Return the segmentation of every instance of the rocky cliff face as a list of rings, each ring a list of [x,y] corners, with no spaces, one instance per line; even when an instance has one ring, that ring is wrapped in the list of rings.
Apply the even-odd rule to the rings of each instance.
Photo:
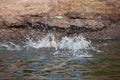
[[[120,39],[120,26],[120,1],[118,0],[73,0],[1,0],[0,3],[0,37],[3,38],[3,36],[9,37],[17,34],[20,35],[20,34],[24,35],[25,32],[29,32],[29,29],[38,29],[42,31],[44,30],[46,31],[50,31],[63,32],[67,34],[73,34],[75,33],[82,34],[89,38],[104,39]],[[15,39],[18,36],[14,36]]]

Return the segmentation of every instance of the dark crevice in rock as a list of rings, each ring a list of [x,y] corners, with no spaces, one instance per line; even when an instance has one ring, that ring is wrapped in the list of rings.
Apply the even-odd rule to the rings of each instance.
[[[92,13],[87,13],[73,12],[68,12],[64,14],[65,16],[71,19],[86,19],[90,20],[88,19],[92,20],[90,19],[99,20],[108,20],[114,22],[120,21],[120,14],[106,14]]]
[[[87,36],[85,37],[96,39],[94,38],[100,39],[104,39],[102,38],[109,39],[113,39],[120,38],[119,34],[120,36],[119,19],[120,17],[118,16],[115,17],[115,19],[111,16],[110,18],[110,15],[105,17],[101,17],[101,15],[99,15],[95,14],[99,17],[91,17],[83,16],[83,18],[78,17],[73,19],[68,18],[70,17],[62,16],[63,18],[50,17],[46,17],[37,15],[31,15],[19,16],[18,19],[10,17],[10,20],[6,19],[0,17],[0,26],[1,35],[0,33],[1,39],[3,35],[10,36],[10,38],[14,38],[18,37],[15,35],[18,35],[23,34],[20,36],[22,36],[28,32],[30,31],[28,30],[34,30],[38,32],[43,32],[47,33],[52,32],[56,32],[64,35],[81,34]],[[15,29],[15,31],[11,30],[14,29]],[[20,30],[21,32],[18,31]],[[12,22],[11,20],[12,18]],[[81,19],[78,19],[79,18]],[[3,27],[4,26],[6,27]]]
[[[11,25],[7,27],[9,28],[26,28],[26,26],[21,24],[22,25]]]
[[[90,32],[94,32],[99,31],[104,29],[106,27],[98,29],[87,28],[83,26],[83,27],[76,26],[74,25],[70,25],[70,27],[68,28],[62,28],[58,26],[51,26],[47,24],[39,23],[32,24],[28,23],[21,25],[11,25],[7,27],[10,28],[27,28],[25,29],[29,28],[38,30],[47,31],[52,31],[61,32],[74,33],[72,34],[77,33],[81,33]]]
[[[17,24],[13,23],[7,24],[7,22],[4,22],[4,25],[8,28],[24,28],[22,29],[26,28],[37,29],[45,31],[50,31],[63,32],[74,33],[78,32],[76,33],[92,32],[103,30],[105,28],[107,27],[105,26],[109,26],[111,25],[111,21],[105,20],[96,20],[80,19],[70,19],[62,18],[64,19],[51,18],[45,17],[47,18],[41,17],[26,16],[22,16],[22,22],[21,20],[18,24],[16,23]]]

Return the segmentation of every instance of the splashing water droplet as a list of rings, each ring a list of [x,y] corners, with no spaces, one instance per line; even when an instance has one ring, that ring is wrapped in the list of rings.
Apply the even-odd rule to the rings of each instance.
[[[55,56],[63,57],[68,56],[82,57],[84,56],[88,57],[91,57],[91,54],[88,54],[88,53],[90,49],[95,50],[95,48],[91,46],[91,41],[87,41],[83,36],[67,37],[67,36],[61,38],[61,39],[58,40],[54,37],[56,36],[52,34],[48,34],[47,36],[37,41],[32,41],[30,38],[27,43],[26,41],[26,46],[38,49],[43,48],[53,48],[55,49],[54,52],[51,53]]]
[[[65,36],[59,39],[58,40],[54,34],[48,34],[47,36],[43,37],[40,39],[35,40],[31,38],[28,37],[27,40],[23,46],[17,45],[11,42],[7,43],[8,44],[4,43],[0,44],[0,48],[4,48],[8,50],[21,50],[27,48],[25,49],[29,50],[29,48],[34,48],[40,50],[38,49],[44,48],[53,49],[52,55],[57,56],[64,57],[69,56],[73,57],[71,56],[78,57],[91,57],[91,54],[89,54],[89,50],[95,50],[93,51],[97,50],[93,47],[92,48],[91,41],[87,41],[83,36],[79,36],[69,37]]]
[[[8,42],[4,43],[1,43],[0,45],[0,49],[5,49],[11,51],[17,50],[21,50],[21,47],[20,46],[15,44],[12,42]]]

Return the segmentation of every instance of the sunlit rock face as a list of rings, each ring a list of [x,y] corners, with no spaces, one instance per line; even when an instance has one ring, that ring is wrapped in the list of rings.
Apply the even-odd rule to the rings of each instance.
[[[92,37],[94,37],[93,36],[98,38],[102,37],[102,38],[110,36],[108,37],[111,38],[119,38],[119,34],[120,34],[119,30],[120,30],[118,25],[115,24],[118,24],[120,20],[120,11],[119,9],[120,5],[120,1],[116,0],[72,0],[1,0],[0,3],[0,34],[1,32],[0,36],[2,40],[3,38],[3,36],[8,39],[17,37],[18,36],[22,37],[24,34],[29,32],[28,28],[33,29],[38,29],[43,31],[46,30],[60,32],[68,34],[80,33],[85,33],[85,36],[87,33],[87,36]],[[116,25],[117,26],[112,26],[115,25]],[[22,35],[20,34],[21,32],[22,34]],[[5,30],[8,29],[10,30]]]
[[[20,15],[24,14],[22,15],[27,14],[33,14],[38,13],[47,12],[53,7],[50,5],[54,4],[52,5],[57,4],[57,0],[53,1],[54,0],[2,0],[1,2],[0,0],[1,4],[0,2],[1,5],[0,5],[2,13],[1,12],[2,16],[4,12],[6,16],[7,15],[9,14],[12,15],[16,14],[14,15],[19,15],[22,14]]]
[[[120,14],[120,10],[119,9],[120,5],[120,1],[116,0],[86,0],[82,1],[84,0],[1,0],[0,3],[0,22],[2,22],[1,19],[5,19],[4,21],[8,22],[9,23],[16,23],[21,22],[21,15],[22,17],[27,15],[38,16],[48,17],[62,16],[66,16],[70,18],[78,18],[95,19],[96,13],[103,14]],[[102,18],[101,16],[100,16],[96,18]],[[113,18],[119,18],[117,17],[119,16],[115,17]],[[107,18],[106,15],[104,18]],[[23,23],[19,23],[21,24]]]
[[[9,15],[9,14],[11,15],[28,14],[45,13],[50,13],[51,16],[57,15],[61,15],[67,12],[86,12],[90,13],[89,12],[95,13],[112,14],[114,13],[119,14],[120,12],[119,8],[120,6],[120,2],[117,0],[101,0],[103,1],[99,0],[83,0],[85,1],[81,0],[1,0],[0,3],[0,9],[1,13],[0,14],[5,15]]]

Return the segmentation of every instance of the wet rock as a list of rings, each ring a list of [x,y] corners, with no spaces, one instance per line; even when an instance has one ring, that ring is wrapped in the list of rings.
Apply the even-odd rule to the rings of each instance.
[[[79,19],[74,19],[76,20],[71,20],[71,25],[80,27],[84,27],[85,25],[83,21]]]
[[[16,41],[20,41],[24,40],[28,31],[26,30],[28,29],[10,29],[6,28],[8,29],[4,28],[6,29],[2,28],[4,29],[0,29],[0,41],[9,41],[14,39]]]
[[[6,26],[6,22],[2,16],[0,16],[0,28],[7,28],[9,26]]]
[[[60,28],[69,28],[70,27],[70,23],[65,19],[52,19],[48,21],[47,20],[47,24],[50,26],[56,26]]]
[[[25,37],[24,35],[31,31],[27,30],[30,29],[35,29],[42,32],[43,31],[47,31],[45,32],[52,31],[59,32],[65,34],[72,34],[76,33],[78,34],[82,34],[82,33],[89,36],[89,38],[92,38],[93,36],[101,39],[105,38],[114,39],[119,37],[119,30],[120,30],[118,26],[120,25],[118,23],[120,18],[119,15],[114,15],[117,17],[112,16],[111,18],[110,15],[96,14],[95,16],[94,13],[92,17],[90,17],[85,15],[85,17],[81,17],[84,15],[82,14],[78,15],[78,13],[76,14],[74,14],[74,18],[69,18],[65,16],[59,17],[50,17],[46,16],[32,15],[27,15],[12,17],[14,16],[8,16],[0,17],[0,26],[2,26],[0,30],[0,39],[3,40],[8,40],[17,38],[17,40],[20,40],[24,38]],[[4,28],[3,25],[4,25],[6,29],[1,29]],[[75,15],[77,16],[75,19]],[[89,15],[91,15],[90,13]],[[24,29],[25,28],[27,29]]]
[[[79,27],[83,27],[88,29],[95,30],[104,28],[106,26],[104,25],[108,25],[109,24],[105,22],[107,21],[102,22],[104,21],[99,20],[95,20],[81,19],[75,19],[71,21],[71,25]],[[105,24],[105,23],[106,23],[106,24]]]
[[[96,16],[95,15],[94,13],[85,13],[73,12],[69,12],[65,13],[65,16],[71,19],[92,19]]]
[[[116,39],[120,40],[120,22],[116,22],[118,23],[115,23],[111,25],[100,31],[93,32],[89,32],[82,34],[85,36],[90,39],[96,40],[94,39],[103,40]]]
[[[120,21],[120,14],[113,14],[108,16],[110,17],[107,19],[111,19],[110,20],[115,22]]]
[[[114,39],[119,37],[120,33],[119,20],[120,22],[120,9],[119,11],[120,4],[119,6],[120,2],[119,0],[85,0],[87,1],[79,0],[55,0],[57,1],[51,0],[39,0],[36,1],[32,0],[20,0],[12,0],[14,1],[8,0],[4,0],[4,2],[2,1],[0,1],[1,2],[0,9],[0,40],[8,40],[17,38],[17,40],[21,40],[23,37],[25,35],[31,31],[29,29],[37,30],[38,32],[42,32],[44,30],[54,31],[58,32],[59,31],[64,34],[66,32],[69,34],[73,34],[78,32],[79,34],[83,34],[82,33],[89,36],[89,38],[93,37],[93,36],[97,38],[106,38],[106,37]],[[86,7],[90,6],[90,10],[88,10],[87,12]],[[102,4],[103,6],[100,5]]]
[[[104,28],[105,26],[109,26],[112,21],[103,19],[103,16],[101,19],[101,15],[99,15],[96,17],[87,18],[87,16],[81,13],[82,14],[78,15],[79,13],[75,13],[74,16],[76,15],[77,17],[79,16],[80,19],[74,19],[76,18],[72,19],[66,18],[65,16],[61,18],[52,17],[44,16],[34,15],[36,16],[31,15],[33,16],[30,15],[18,16],[15,18],[12,16],[7,16],[2,19],[4,20],[0,20],[1,23],[5,22],[4,23],[3,25],[7,26],[9,28],[27,28],[42,29],[48,30],[52,29],[56,30],[56,28],[68,29],[72,26],[74,30],[74,26],[77,30],[77,27],[80,28],[82,27],[87,29],[94,30],[98,30]],[[84,16],[85,16],[84,18],[80,18],[80,17]],[[119,19],[118,17],[117,21]],[[89,15],[91,15],[90,13]],[[93,15],[94,17],[94,14]]]
[[[2,28],[4,24],[3,25],[3,21],[1,17],[0,18],[0,28]]]
[[[40,17],[33,17],[31,18],[27,21],[26,19],[26,23],[29,23],[29,25],[33,25],[35,29],[36,27],[37,29],[40,28],[38,29],[43,28],[48,28],[48,30],[51,28],[59,28],[68,29],[72,26],[75,26],[79,28],[82,27],[93,30],[101,29],[105,26],[104,23],[107,25],[109,24],[105,22],[107,21],[95,20],[81,19],[74,19],[60,18],[54,18]]]
[[[107,14],[93,13],[86,13],[72,12],[68,12],[64,14],[66,15],[65,16],[71,19],[93,19],[106,20],[110,20],[116,22],[116,21],[120,21],[120,14]]]
[[[69,13],[65,13],[65,16],[69,17],[67,18],[76,19],[81,18],[80,13],[76,12],[67,12]]]
[[[45,28],[43,29],[48,28],[48,30],[51,28],[65,28],[63,29],[71,27],[70,26],[69,21],[65,19],[54,18],[44,17],[33,17],[31,18],[27,21],[26,19],[26,22],[30,27],[31,25],[35,28],[39,28],[37,29]]]
[[[15,27],[19,26],[18,27],[20,26],[21,27],[24,27],[19,25],[21,25],[24,24],[23,19],[21,17],[17,16],[3,16],[2,18],[3,20],[2,21],[4,24],[4,26],[10,27],[14,26]]]
[[[114,22],[120,21],[120,14],[95,14],[95,19],[106,20],[108,20]]]
[[[94,30],[101,29],[105,26],[104,25],[101,21],[93,20],[86,20],[84,21],[85,25],[86,28],[90,28]]]

